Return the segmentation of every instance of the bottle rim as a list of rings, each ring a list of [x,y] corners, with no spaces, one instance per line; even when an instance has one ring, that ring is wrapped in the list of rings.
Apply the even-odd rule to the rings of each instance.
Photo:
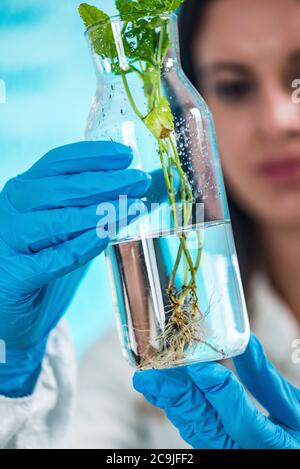
[[[91,32],[99,27],[99,26],[110,23],[122,23],[131,19],[144,18],[152,18],[173,19],[177,19],[176,13],[172,12],[153,13],[149,12],[144,12],[140,11],[142,12],[128,14],[128,15],[114,15],[108,17],[107,19],[99,21],[90,26],[85,30],[84,34],[87,35]]]

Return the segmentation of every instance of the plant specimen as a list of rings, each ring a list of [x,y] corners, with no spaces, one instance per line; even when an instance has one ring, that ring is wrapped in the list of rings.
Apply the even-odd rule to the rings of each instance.
[[[93,6],[84,3],[80,5],[79,12],[87,28],[95,52],[103,59],[109,60],[112,73],[120,75],[129,102],[133,111],[151,133],[157,144],[158,155],[163,173],[174,226],[174,233],[178,238],[178,252],[168,283],[166,294],[169,302],[165,326],[156,339],[159,344],[159,352],[145,354],[140,367],[166,367],[182,361],[188,351],[200,342],[205,343],[205,333],[202,325],[204,316],[199,307],[196,275],[200,267],[202,252],[202,238],[200,229],[196,229],[197,243],[196,256],[190,252],[188,244],[193,207],[195,200],[191,182],[184,170],[177,147],[174,119],[168,98],[163,94],[162,71],[167,54],[171,46],[170,23],[170,13],[177,9],[185,0],[116,0],[116,6],[123,22],[122,30],[117,38],[108,14]],[[142,82],[147,105],[147,113],[142,112],[134,95],[134,91],[129,87],[128,74],[137,74]],[[184,266],[183,283],[179,288],[175,281],[180,266]],[[179,186],[174,182],[179,179]]]

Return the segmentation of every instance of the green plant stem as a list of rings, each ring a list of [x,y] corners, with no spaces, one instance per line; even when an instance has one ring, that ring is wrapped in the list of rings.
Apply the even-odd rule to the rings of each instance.
[[[158,50],[157,55],[157,63],[160,67],[161,66],[162,60],[162,46],[165,33],[165,24],[163,23],[161,27],[159,38]]]
[[[167,188],[168,194],[175,226],[179,225],[178,224],[176,210],[175,191],[173,183],[173,180],[170,181],[170,180],[167,170],[166,164],[164,158],[164,154],[163,147],[162,143],[160,139],[157,139],[159,146],[159,154],[162,168]]]
[[[172,164],[174,164],[179,174],[181,182],[180,193],[181,191],[181,198],[183,214],[183,223],[182,227],[184,230],[187,223],[186,218],[186,191],[185,187],[186,183],[186,179],[181,167],[179,156],[177,152],[176,146],[171,145],[173,152],[173,158],[170,157]],[[184,259],[184,279],[183,284],[186,285],[188,281],[188,275],[189,263],[186,257]],[[179,263],[175,263],[175,265],[171,277],[173,283],[169,283],[169,289],[173,289],[173,284],[180,260],[179,259]],[[165,145],[165,152],[169,152],[168,148]],[[183,252],[182,248],[179,252],[181,256]],[[191,191],[188,185],[188,191]]]
[[[143,69],[141,72],[138,68],[131,64],[130,66],[131,70],[138,74],[142,79],[144,74],[144,73]]]
[[[162,95],[162,91],[160,75],[161,66],[163,62],[164,58],[163,56],[162,58],[162,47],[165,34],[165,23],[163,23],[161,27],[159,38],[159,42],[157,56],[158,72],[159,70],[158,77],[158,95],[159,97]]]
[[[124,72],[121,72],[121,75],[123,83],[127,96],[132,107],[134,111],[141,120],[145,119],[144,118],[144,117],[139,111],[132,96],[127,80],[126,75]]]
[[[173,288],[175,278],[178,268],[180,264],[181,258],[184,251],[182,242],[180,239],[180,246],[175,264],[172,272],[170,281],[168,287],[168,291],[171,291]],[[177,163],[170,155],[169,150],[165,144],[163,144],[163,148],[169,157],[169,173],[172,176],[169,176],[169,180],[172,181],[172,188],[175,193],[175,189],[173,180],[173,176],[172,165]],[[181,199],[183,211],[183,227],[184,229],[185,207],[185,189],[181,178],[181,189],[180,187],[181,195]],[[189,264],[190,263],[186,262],[186,258],[185,256],[184,271],[184,284],[187,283],[188,271]],[[177,230],[179,228],[178,221],[174,219],[174,226],[177,233],[180,236]],[[177,210],[173,210],[174,212]],[[176,200],[175,203],[176,204]]]
[[[166,142],[161,139],[157,138],[159,149],[159,155],[167,190],[174,223],[175,232],[179,228],[176,210],[176,190],[174,186],[173,165],[176,169],[180,180],[180,186],[181,200],[183,215],[183,231],[189,222],[192,211],[193,201],[193,192],[187,177],[182,168],[180,158],[178,153],[174,136],[171,134],[166,140]],[[182,304],[185,300],[188,294],[191,293],[196,301],[197,298],[196,291],[196,274],[200,266],[202,250],[202,241],[199,233],[197,231],[198,245],[197,259],[195,265],[187,245],[188,234],[184,232],[179,234],[179,238],[180,244],[168,286],[168,291],[170,296],[174,303]],[[156,65],[156,78],[152,93],[148,98],[150,112],[155,105],[155,97],[159,100],[162,95],[161,76],[160,78],[161,65],[164,59],[162,56],[162,47],[165,31],[164,26],[162,26],[160,34]],[[182,257],[184,255],[184,285],[182,291],[177,299],[173,295],[174,282]],[[129,87],[125,73],[121,72],[123,84],[129,101],[133,110],[140,120],[144,121],[144,117],[137,107]],[[139,71],[132,66],[132,70],[136,72],[141,76],[144,73]],[[188,271],[190,272],[191,278],[188,284]],[[167,157],[168,163],[168,168],[166,164],[165,156]]]
[[[174,267],[169,281],[168,288],[168,292],[171,293],[172,293],[174,283],[176,274],[179,267],[182,255],[183,249],[182,245],[180,245],[177,255]]]
[[[188,224],[192,213],[193,203],[193,195],[191,187],[185,173],[183,172],[180,161],[173,135],[172,134],[169,138],[172,150],[173,150],[175,164],[177,169],[180,175],[181,181],[183,180],[186,186],[186,190],[188,194],[188,208],[184,210],[184,229]],[[195,265],[194,272],[197,273],[200,265],[202,254],[202,242],[201,235],[197,229],[196,232],[198,242],[197,257]],[[184,280],[184,286],[187,282],[187,267],[185,267],[189,265],[185,257]],[[195,283],[196,281],[193,275],[192,281]],[[186,207],[184,201],[182,206]]]
[[[170,136],[168,140],[173,152],[173,159],[170,155],[170,151],[165,143],[163,145],[166,154],[169,155],[169,178],[173,183],[173,178],[172,165],[175,165],[180,177],[180,185],[181,199],[183,214],[183,229],[186,225],[186,177],[182,169],[176,146]],[[180,246],[173,270],[171,276],[168,288],[170,292],[173,288],[175,278],[181,259],[183,253],[185,254],[184,263],[184,284],[187,283],[188,273],[188,267],[191,271],[192,265],[191,259],[185,243],[180,234]],[[162,95],[161,79],[160,76],[161,68],[164,58],[162,55],[162,48],[165,32],[165,24],[163,24],[160,33],[157,60],[159,66],[158,75],[158,79],[159,85],[157,91],[157,99],[159,100]],[[174,221],[175,229],[178,228],[178,223]],[[174,213],[177,210],[173,210]],[[175,190],[174,185],[173,188]]]
[[[170,143],[177,162],[177,169],[179,172],[181,177],[185,184],[188,195],[188,203],[189,203],[188,207],[189,211],[187,211],[186,218],[184,221],[185,226],[187,225],[190,219],[193,203],[193,194],[192,189],[186,175],[183,170],[181,164],[180,160],[176,146],[176,142],[174,142],[174,137],[172,134],[169,138]]]
[[[198,244],[197,257],[195,265],[195,269],[197,273],[201,261],[202,255],[202,250],[203,248],[202,243],[202,239],[201,234],[198,229],[197,231],[196,229],[197,240]]]

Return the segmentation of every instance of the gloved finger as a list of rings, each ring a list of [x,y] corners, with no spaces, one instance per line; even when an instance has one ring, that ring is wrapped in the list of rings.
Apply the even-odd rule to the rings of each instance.
[[[2,287],[9,291],[12,283],[11,276],[14,275],[13,284],[15,289],[25,296],[27,291],[31,293],[33,289],[37,289],[53,280],[61,277],[71,272],[84,265],[103,251],[107,246],[109,239],[111,227],[109,226],[105,237],[103,234],[107,222],[106,217],[103,222],[103,229],[99,235],[101,220],[97,225],[97,229],[94,228],[83,233],[80,233],[74,238],[33,254],[11,254],[2,258],[0,257],[1,269],[3,272]],[[136,219],[138,212],[140,216],[145,212],[146,207],[140,200],[136,200],[136,209],[134,214],[131,206],[131,213],[117,213],[117,224],[124,225]],[[125,220],[120,218],[125,216]]]
[[[133,198],[142,197],[147,191],[151,182],[151,176],[139,170],[131,169],[113,171],[89,172],[84,173],[29,180],[20,177],[13,179],[8,182],[4,191],[8,194],[9,201],[18,212],[26,212],[34,210],[44,210],[56,208],[87,206],[109,200],[115,200],[121,195],[127,195]]]
[[[183,439],[196,448],[235,448],[236,446],[226,433],[222,423],[216,411],[204,397],[204,393],[197,388],[184,370],[171,369],[169,370],[149,370],[141,372],[136,372],[133,378],[133,385],[136,390],[142,393],[148,402],[163,409],[169,419],[179,431]]]
[[[109,224],[119,230],[115,223],[119,220],[124,221],[125,227],[127,224],[125,218],[128,212],[131,216],[130,221],[135,213],[135,208],[139,209],[140,204],[137,204],[137,200],[132,198],[126,199],[126,205],[119,205],[118,201],[109,201],[104,204],[101,211],[101,205],[93,205],[85,207],[71,207],[41,211],[20,213],[12,218],[8,218],[2,213],[2,223],[0,229],[1,236],[10,247],[21,253],[25,253],[30,254],[71,239],[86,231],[96,227],[98,223],[101,225],[101,221],[107,212],[106,219]],[[122,209],[123,213],[119,214]],[[139,215],[138,210],[136,215]]]
[[[266,408],[273,418],[294,430],[300,430],[300,394],[298,390],[284,379],[267,358],[263,347],[255,335],[252,334],[249,344],[244,354],[234,358],[234,363],[237,371],[242,381],[256,399]]]
[[[245,449],[250,448],[254,449],[265,448],[271,449],[290,448],[294,448],[294,441],[281,427],[274,424],[257,409],[240,382],[236,378],[232,372],[223,366],[217,363],[207,363],[201,364],[193,365],[188,368],[188,373],[199,389],[204,393],[205,397],[216,410],[220,417],[226,431],[237,444],[240,448]]]
[[[72,174],[95,171],[108,170],[125,169],[130,166],[133,156],[131,148],[116,142],[108,141],[85,141],[67,145],[53,149],[44,156],[34,165],[21,176],[25,179],[33,179],[68,174]]]

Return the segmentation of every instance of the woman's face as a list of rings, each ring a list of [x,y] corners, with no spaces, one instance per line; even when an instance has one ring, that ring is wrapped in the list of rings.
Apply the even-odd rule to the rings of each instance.
[[[216,0],[208,7],[205,20],[199,29],[194,44],[194,52],[195,62],[199,76],[199,85],[213,114],[224,173],[229,190],[239,205],[260,222],[279,227],[291,227],[296,224],[300,225],[300,105],[292,100],[296,90],[292,86],[293,81],[300,78],[300,0]]]

